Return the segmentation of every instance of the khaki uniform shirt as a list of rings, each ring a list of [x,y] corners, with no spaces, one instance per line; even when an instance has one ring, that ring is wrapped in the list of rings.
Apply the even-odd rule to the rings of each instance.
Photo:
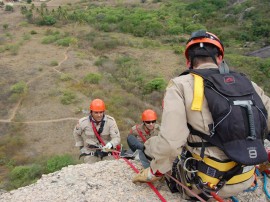
[[[136,125],[132,127],[129,133],[130,135],[134,135],[138,140],[139,142],[144,143],[143,139],[142,139],[140,134],[138,133],[141,133],[145,138],[147,141],[150,137],[157,136],[160,130],[160,128],[159,124],[155,123],[155,125],[154,129],[150,131],[147,131],[146,132],[144,123],[143,123],[140,124]]]
[[[74,129],[73,134],[73,135],[75,139],[75,146],[77,147],[90,145],[94,145],[98,146],[101,145],[97,137],[96,136],[92,127],[92,124],[89,119],[89,116],[80,119]],[[105,144],[110,141],[115,149],[116,145],[120,144],[120,133],[115,120],[114,118],[108,115],[105,115],[104,118],[105,123],[103,129],[102,134],[101,132],[100,137],[104,140]],[[94,124],[96,127],[97,131],[99,130],[101,123],[98,124],[98,126],[95,122]]]
[[[158,170],[162,173],[165,173],[171,169],[173,160],[180,154],[183,146],[187,144],[187,139],[191,142],[201,142],[200,138],[194,135],[192,136],[187,126],[188,122],[196,130],[200,131],[206,134],[209,134],[209,130],[208,125],[212,123],[213,121],[206,99],[203,102],[202,111],[192,111],[191,107],[193,99],[194,80],[192,75],[188,74],[172,79],[169,83],[167,87],[164,99],[164,107],[162,117],[160,132],[158,136],[148,139],[145,143],[145,150],[146,154],[152,157],[151,166],[154,173]],[[258,87],[254,82],[253,84],[254,88],[261,98],[268,112],[268,131],[270,131],[270,98],[265,95],[262,89]],[[210,156],[222,160],[229,159],[218,147],[207,147],[205,150],[205,156]],[[200,66],[198,69],[209,68],[218,68],[215,64],[207,63]],[[200,148],[192,148],[188,147],[189,150],[199,155],[200,153]]]

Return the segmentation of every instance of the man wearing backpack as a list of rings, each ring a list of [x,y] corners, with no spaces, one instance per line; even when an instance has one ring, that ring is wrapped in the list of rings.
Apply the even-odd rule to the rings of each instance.
[[[110,150],[116,148],[120,143],[120,133],[118,127],[114,118],[110,116],[105,114],[105,104],[103,100],[99,99],[94,99],[90,104],[90,115],[80,119],[74,129],[73,134],[75,141],[75,146],[80,148],[80,157],[84,156],[84,163],[94,163],[101,160],[106,160],[113,159]]]
[[[161,131],[160,135],[149,139],[145,144],[145,153],[153,158],[149,168],[143,170],[133,178],[133,182],[153,182],[160,179],[164,174],[170,171],[186,186],[194,193],[207,200],[213,197],[213,193],[225,198],[236,195],[251,186],[254,180],[254,165],[267,160],[267,155],[263,146],[263,140],[270,132],[270,98],[264,94],[263,90],[254,83],[249,82],[243,75],[229,72],[223,61],[224,53],[224,48],[218,37],[211,33],[201,30],[193,33],[187,43],[185,53],[187,66],[191,71],[169,81],[164,98],[164,105],[161,123]],[[182,193],[182,197],[186,199],[192,199],[193,194],[176,185],[177,189]],[[224,112],[219,114],[214,114],[210,112]],[[218,104],[219,98],[223,103]],[[240,135],[237,131],[242,131]]]
[[[134,152],[138,151],[139,158],[144,168],[146,168],[150,166],[150,162],[149,161],[143,152],[144,148],[144,143],[150,138],[154,136],[157,136],[160,130],[160,126],[156,123],[157,119],[157,115],[156,112],[150,109],[144,110],[141,116],[142,123],[141,124],[137,124],[132,127],[128,135],[127,140],[128,145],[131,151]],[[128,153],[132,153],[129,150]]]

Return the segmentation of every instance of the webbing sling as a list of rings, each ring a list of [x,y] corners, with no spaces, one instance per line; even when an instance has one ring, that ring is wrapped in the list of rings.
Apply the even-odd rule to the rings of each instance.
[[[194,84],[193,99],[192,103],[191,110],[197,111],[201,111],[202,110],[202,106],[204,98],[204,82],[202,77],[198,75],[191,73],[193,75],[194,79]]]
[[[105,146],[105,142],[103,140],[100,136],[99,133],[98,133],[96,128],[92,120],[90,120],[91,122],[94,133],[99,141],[102,145],[103,146]],[[112,152],[112,154],[114,157],[114,158],[118,159],[119,158],[117,154],[118,153]]]
[[[138,128],[138,125],[136,125],[136,129],[141,138],[142,138],[143,142],[146,142],[146,138],[145,137],[142,133]]]

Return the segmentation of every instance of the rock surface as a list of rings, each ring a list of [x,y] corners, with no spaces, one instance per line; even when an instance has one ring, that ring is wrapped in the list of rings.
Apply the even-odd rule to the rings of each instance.
[[[121,160],[103,161],[93,164],[82,164],[66,167],[59,171],[44,176],[34,184],[4,193],[0,193],[0,201],[3,202],[53,202],[87,202],[93,201],[97,202],[110,201],[115,202],[113,201],[151,202],[160,201],[160,200],[151,188],[146,184],[135,184],[131,181],[135,173],[133,170],[124,160],[120,159]],[[260,202],[267,201],[266,196],[262,189],[262,180],[259,178],[259,188],[252,192],[241,193],[237,198],[239,201],[252,202]],[[179,193],[172,194],[167,187],[166,182],[155,182],[155,187],[168,202],[185,201],[180,197]],[[140,167],[136,161],[132,161],[132,164],[139,169]]]

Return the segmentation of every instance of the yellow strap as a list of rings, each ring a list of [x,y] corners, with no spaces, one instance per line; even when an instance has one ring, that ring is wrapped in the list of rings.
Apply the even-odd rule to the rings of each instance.
[[[255,167],[249,171],[235,176],[230,179],[226,184],[230,185],[240,183],[245,181],[251,178],[253,175],[255,171]],[[201,178],[203,182],[209,182],[215,185],[217,185],[217,184],[220,180],[220,179],[212,177],[209,176],[204,173],[200,172],[197,173],[200,178]]]
[[[233,168],[237,163],[233,161],[225,162],[219,162],[207,157],[204,157],[203,160],[204,163],[220,171],[225,172]],[[251,178],[255,171],[255,167],[250,170],[244,173],[242,173],[231,178],[226,184],[234,184],[242,182],[247,180]],[[209,182],[212,184],[217,185],[217,183],[221,180],[210,176],[209,176],[206,174],[198,171],[198,176],[201,177],[202,181],[205,182]],[[193,153],[192,155],[195,159],[202,160],[202,158],[198,155]]]
[[[202,106],[204,97],[204,89],[203,78],[201,76],[191,73],[194,77],[194,85],[193,100],[191,108],[191,110],[197,111],[201,111],[202,110]]]
[[[233,168],[237,163],[233,161],[221,162],[219,162],[207,157],[204,157],[203,160],[204,163],[220,171],[225,172]],[[202,160],[200,156],[195,154],[194,152],[192,155],[195,159],[200,160]]]

